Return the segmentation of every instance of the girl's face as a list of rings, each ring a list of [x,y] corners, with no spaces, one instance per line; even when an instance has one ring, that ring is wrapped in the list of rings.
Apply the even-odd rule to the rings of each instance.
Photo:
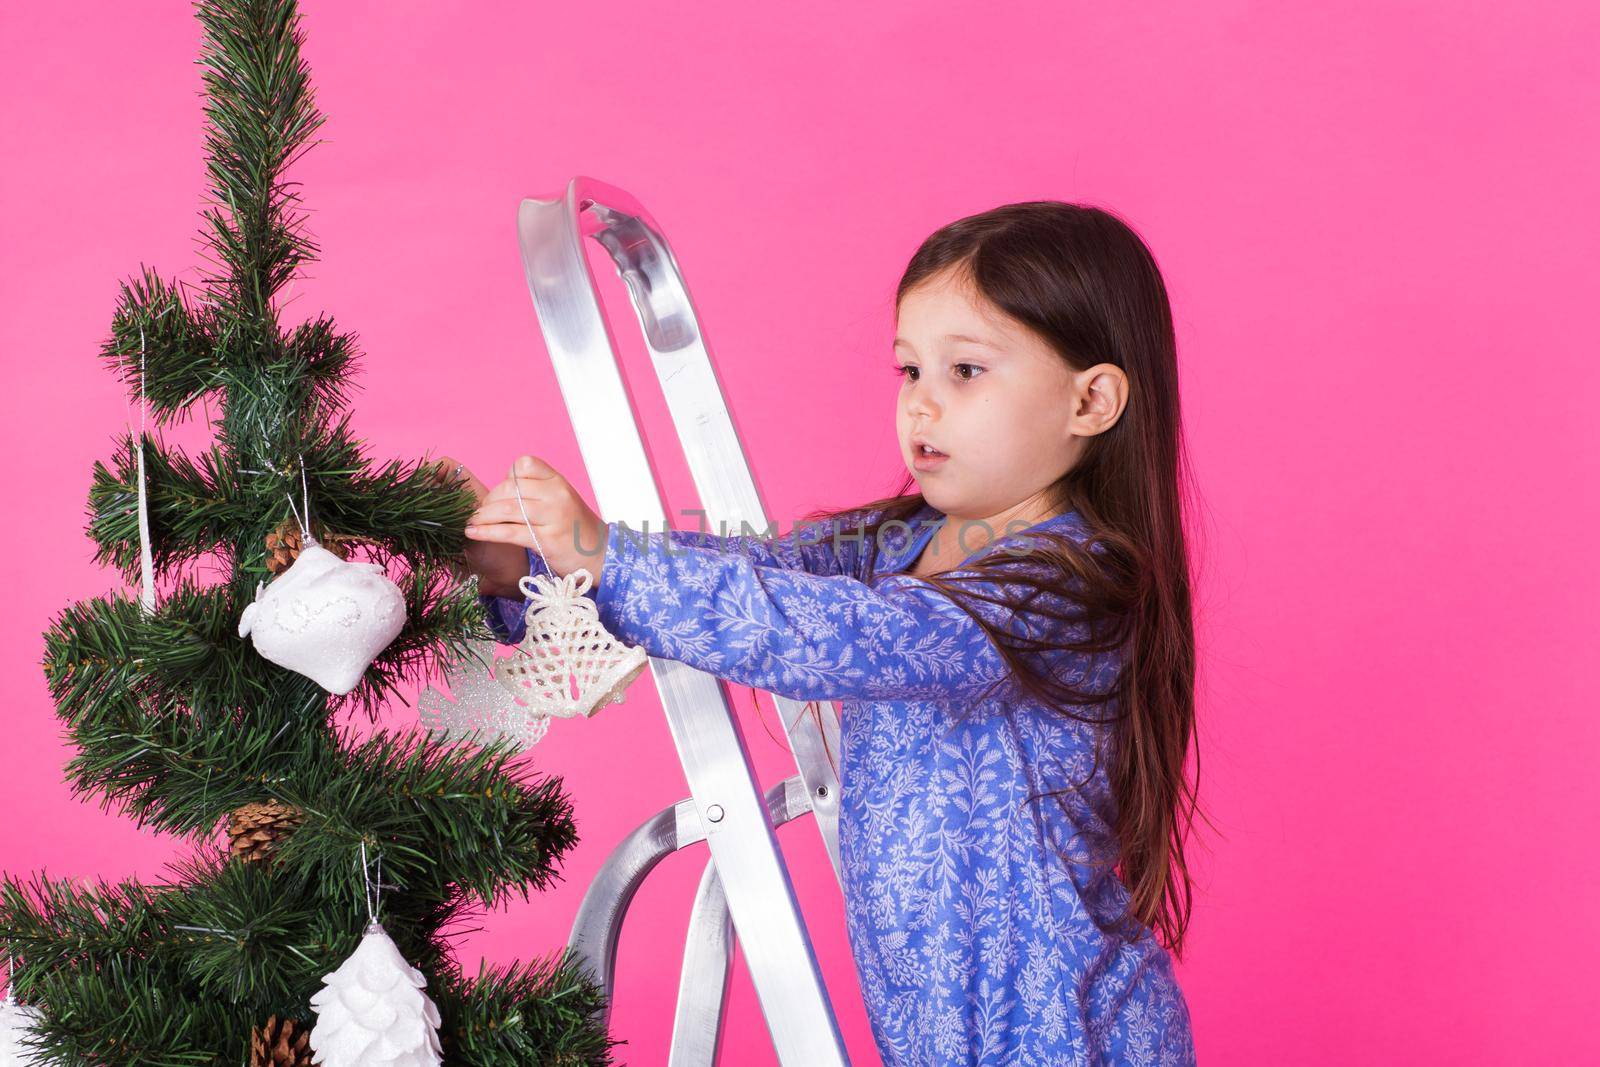
[[[1078,392],[1104,364],[1077,375],[1040,337],[981,298],[963,276],[947,271],[910,290],[900,303],[894,347],[897,373],[902,375],[897,402],[897,431],[903,457],[928,502],[952,520],[987,521],[997,537],[1006,535],[1005,524],[1019,518],[1027,525],[1049,516],[1047,490],[1071,467],[1082,447],[1081,434],[1099,432],[1073,423]],[[943,453],[944,459],[926,457],[918,446],[922,441]]]

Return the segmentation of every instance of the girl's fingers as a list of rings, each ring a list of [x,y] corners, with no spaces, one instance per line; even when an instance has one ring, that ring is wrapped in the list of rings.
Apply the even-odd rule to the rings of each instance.
[[[521,455],[515,460],[512,466],[512,476],[519,476],[525,478],[532,478],[541,480],[560,476],[556,470],[542,459],[531,455]]]
[[[525,527],[519,524],[487,522],[469,524],[466,528],[466,535],[469,539],[481,541],[512,543],[532,547]]]
[[[531,501],[552,499],[565,483],[564,479],[554,483],[550,479],[523,476],[515,478],[508,477],[497,485],[489,492],[488,496],[495,499],[508,499],[515,500],[519,492],[524,501]]]
[[[479,524],[498,522],[513,523],[519,525],[524,524],[523,508],[519,508],[518,503],[515,499],[507,500],[484,500],[468,520],[472,523]],[[535,521],[540,513],[534,502],[525,499],[524,503],[527,512],[526,521]]]
[[[441,456],[428,458],[427,462],[440,464],[437,476],[441,483],[447,484],[455,477],[463,478],[478,500],[483,500],[490,490],[471,470],[451,456],[439,455]]]

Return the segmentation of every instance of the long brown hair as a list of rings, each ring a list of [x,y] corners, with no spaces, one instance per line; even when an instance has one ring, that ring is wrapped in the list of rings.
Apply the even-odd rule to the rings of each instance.
[[[983,553],[954,570],[921,578],[963,607],[983,628],[1012,669],[1013,682],[1033,699],[1096,730],[1095,768],[1109,746],[1108,776],[1114,801],[1112,864],[1129,895],[1126,913],[1107,923],[1088,909],[1099,927],[1137,937],[1129,918],[1152,929],[1180,959],[1192,904],[1192,881],[1183,849],[1198,810],[1198,747],[1193,782],[1186,776],[1186,760],[1195,736],[1195,651],[1188,554],[1181,501],[1192,485],[1182,441],[1174,333],[1166,289],[1152,254],[1130,226],[1105,209],[1056,201],[1012,203],[955,221],[929,236],[915,252],[896,289],[896,308],[913,288],[948,271],[959,272],[992,305],[1041,336],[1075,372],[1099,363],[1113,363],[1129,377],[1129,402],[1113,427],[1087,439],[1080,461],[1051,488],[1056,515],[1075,509],[1089,531],[1086,540],[1039,530],[1029,534],[1025,568],[1014,551]],[[926,504],[909,473],[894,495],[845,509],[813,511],[804,521],[818,526],[852,517],[849,536],[859,544],[876,543],[882,525],[911,518]],[[1115,659],[1114,682],[1097,689],[1063,683],[1044,657],[1058,651]],[[1023,630],[1078,639],[1050,641],[1018,634],[1003,616],[987,619],[980,604],[996,604],[993,594],[965,588],[999,581],[1028,590],[1007,608],[1026,607],[1031,623]],[[1072,789],[1035,794],[1063,798]]]

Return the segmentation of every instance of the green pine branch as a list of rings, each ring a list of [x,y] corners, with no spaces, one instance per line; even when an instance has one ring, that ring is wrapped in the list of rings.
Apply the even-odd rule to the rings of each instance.
[[[153,911],[153,891],[133,881],[112,883],[102,880],[92,887],[39,875],[25,882],[7,874],[0,882],[0,916],[4,917],[7,946],[16,956],[13,980],[20,993],[52,975],[131,956],[152,957],[152,980],[179,978],[172,959],[152,954],[150,946],[162,942]]]
[[[350,880],[362,842],[383,854],[385,880],[404,886],[407,893],[440,900],[451,893],[486,909],[551,887],[557,879],[559,858],[578,842],[571,804],[558,777],[534,774],[523,756],[508,743],[484,746],[427,735],[380,733],[347,750],[345,762],[326,774],[319,769],[269,786],[268,795],[305,811],[307,822],[282,845],[279,862],[321,879],[321,890],[331,898],[361,890],[361,882]]]
[[[112,334],[102,345],[101,354],[133,396],[139,394],[142,386],[154,422],[181,421],[195,402],[218,384],[213,349],[216,326],[206,302],[187,297],[178,284],[164,281],[152,269],[144,268],[140,279],[122,283],[118,307],[112,318]]]
[[[469,493],[441,481],[442,463],[390,461],[374,471],[365,446],[350,435],[347,416],[323,439],[298,446],[287,465],[243,466],[215,445],[194,460],[145,435],[146,498],[154,572],[161,578],[212,553],[234,551],[241,575],[267,580],[265,535],[295,512],[310,495],[313,525],[320,530],[361,538],[370,544],[364,555],[381,564],[396,561],[413,570],[461,557],[467,547],[463,526],[477,505]],[[115,567],[131,585],[140,579],[135,438],[121,433],[109,464],[95,462],[91,484],[89,534],[97,544],[96,562]]]
[[[299,30],[297,6],[292,0],[260,0],[256,2],[202,3],[196,9],[206,35],[201,58],[207,94],[205,144],[214,205],[204,213],[208,243],[227,272],[209,279],[215,298],[251,339],[261,341],[254,354],[266,360],[278,348],[272,298],[318,250],[288,213],[299,197],[281,175],[311,143],[307,140],[324,121],[315,108],[308,67],[300,57],[304,34]]]
[[[238,508],[217,491],[214,475],[224,461],[216,451],[204,453],[200,464],[181,452],[170,450],[154,436],[143,435],[147,509],[153,570],[159,579],[221,547],[239,520]],[[140,580],[136,445],[131,433],[118,436],[110,467],[98,460],[93,464],[89,502],[90,518],[88,533],[97,545],[95,563],[115,566],[130,585]],[[220,465],[207,469],[207,458]]]
[[[604,1024],[604,999],[575,955],[563,952],[542,960],[501,968],[482,967],[472,981],[459,974],[447,975],[435,997],[441,1013],[446,1062],[486,1067],[520,1067],[533,1063],[548,1067],[586,1067],[613,1062],[612,1050],[621,1043],[609,1035]]]
[[[233,1035],[249,1032],[250,1018],[245,1012],[229,1011],[214,1002],[194,1000],[182,985],[164,983],[144,958],[112,958],[94,971],[73,970],[50,975],[27,986],[22,994],[40,1005],[44,1020],[30,1042],[45,1062],[57,1067],[104,1067],[136,1064],[140,1067],[235,1067],[246,1062],[247,1051]]]

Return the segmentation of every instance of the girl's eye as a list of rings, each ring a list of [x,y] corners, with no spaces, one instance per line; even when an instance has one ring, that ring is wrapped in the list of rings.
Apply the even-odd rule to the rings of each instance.
[[[920,368],[915,365],[906,365],[894,365],[892,369],[894,373],[912,381],[920,380]],[[970,373],[964,374],[960,373],[963,367],[969,372],[983,373],[983,368],[969,363],[959,363],[954,365],[958,377],[964,381],[971,381],[976,375]]]

